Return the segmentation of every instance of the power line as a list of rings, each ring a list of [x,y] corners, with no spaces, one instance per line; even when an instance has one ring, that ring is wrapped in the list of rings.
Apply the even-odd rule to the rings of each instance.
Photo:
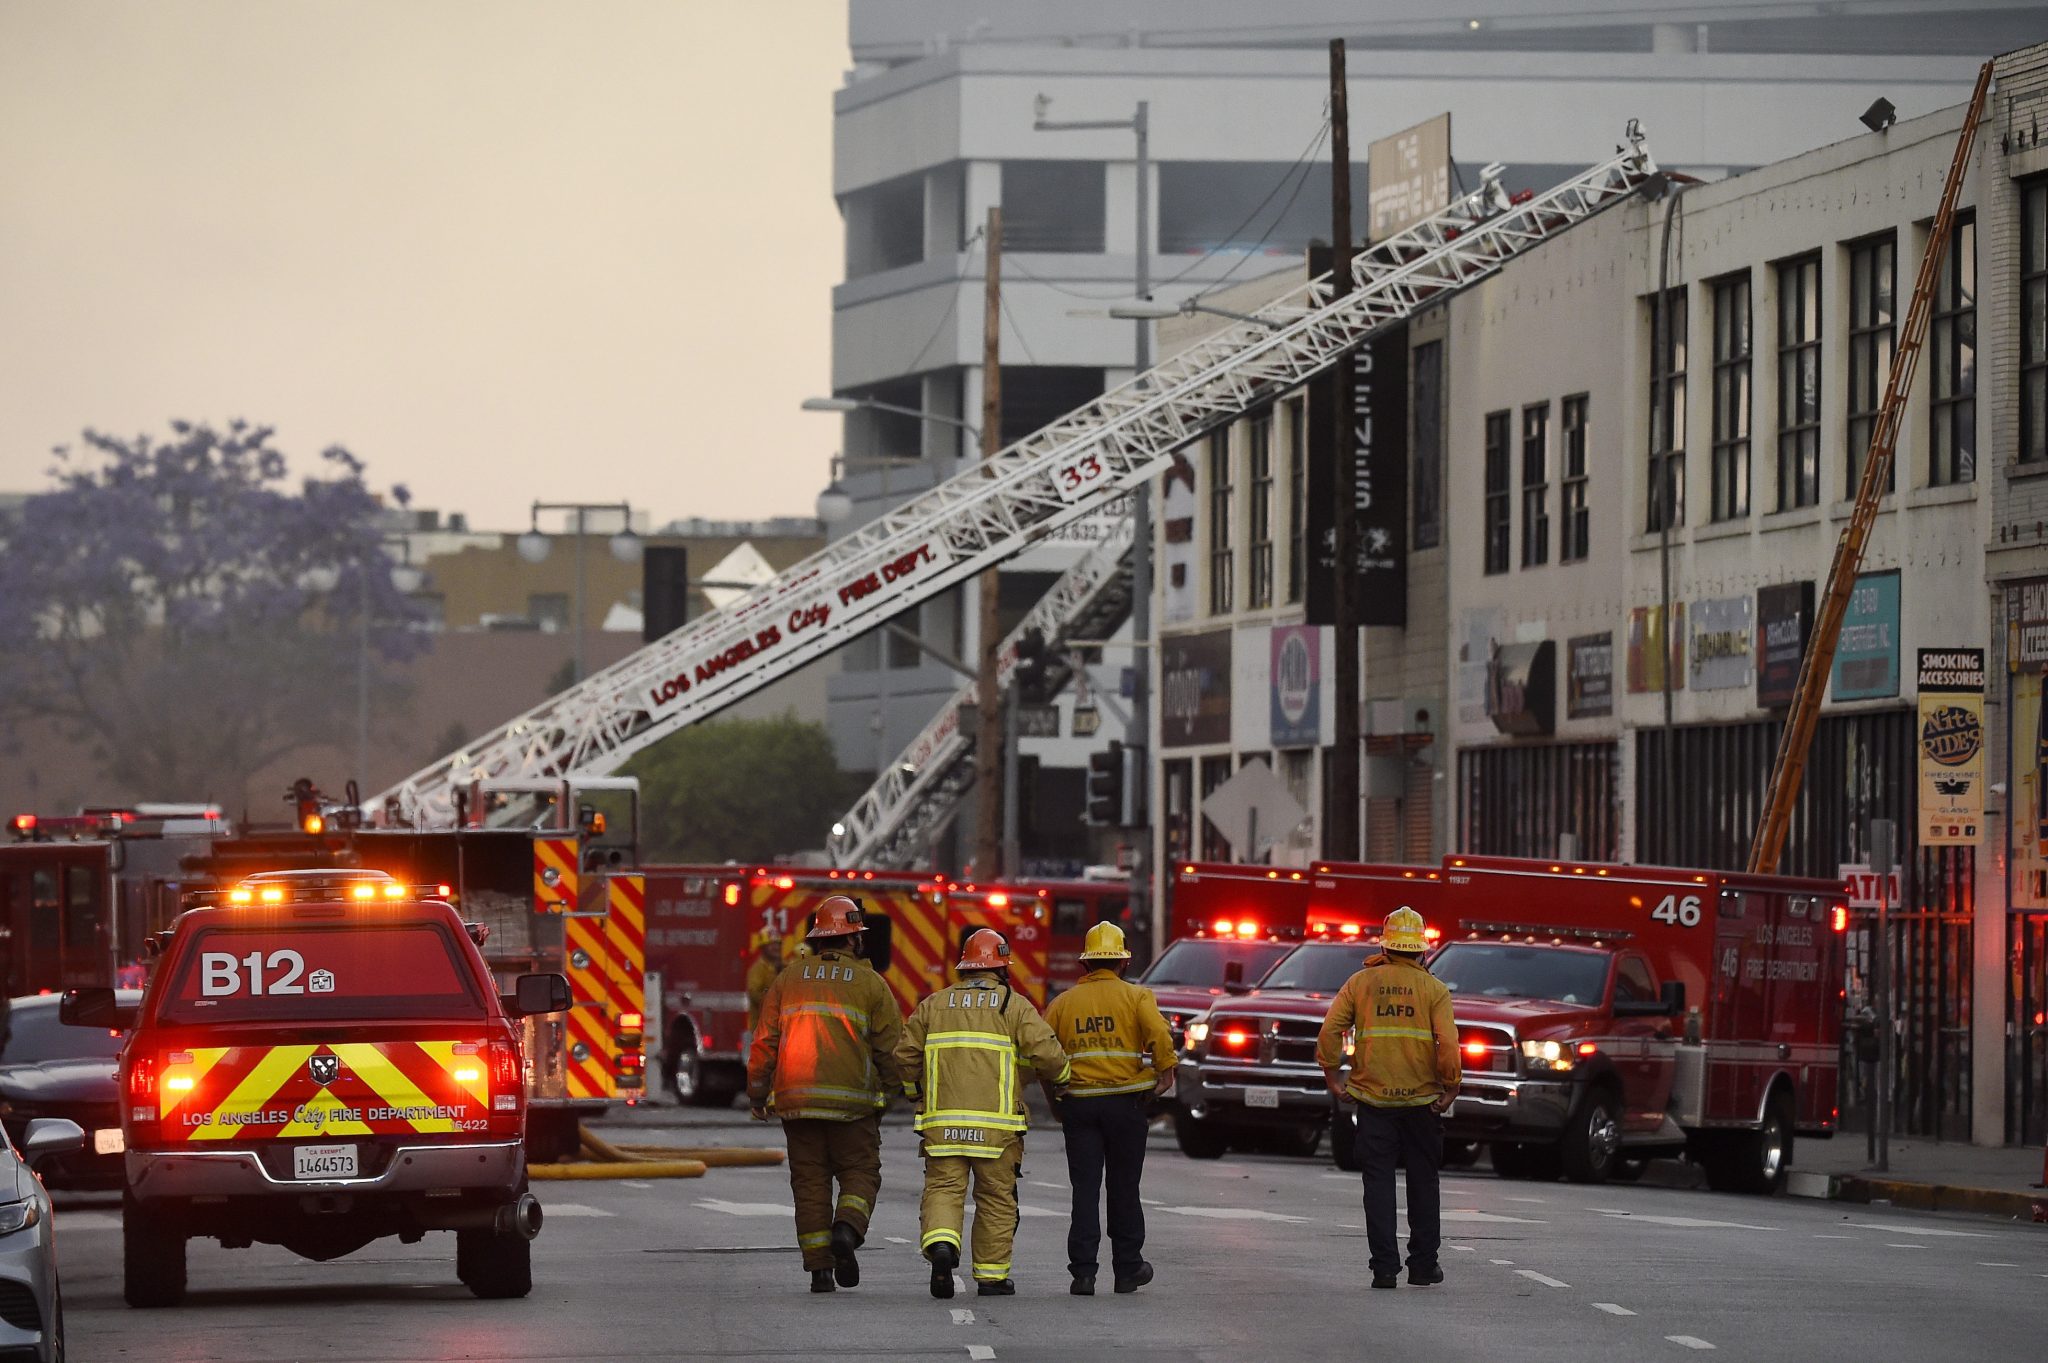
[[[957,283],[950,293],[947,304],[931,334],[902,372],[906,374],[920,373],[919,367],[957,312],[959,299],[959,290]],[[963,265],[963,278],[966,266],[971,266],[976,247],[983,241],[984,229],[977,227],[964,245],[967,255]]]
[[[1235,241],[1260,215],[1298,171],[1304,171],[1288,201],[1290,206],[1309,176],[1303,168],[1318,152],[1331,128],[1327,116],[1304,150],[1276,182],[1266,195],[1223,240]],[[1156,282],[1154,288],[1179,281],[1222,251],[1220,244],[1209,249],[1176,274]],[[1284,207],[1252,250],[1260,249],[1271,239],[1286,211]]]

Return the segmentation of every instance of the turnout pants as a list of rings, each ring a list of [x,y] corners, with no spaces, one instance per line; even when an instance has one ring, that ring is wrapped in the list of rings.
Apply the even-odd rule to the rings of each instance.
[[[975,1212],[968,1258],[975,1281],[998,1281],[1009,1277],[1013,1244],[1019,1218],[1016,1189],[1022,1154],[1022,1140],[1017,1138],[987,1157],[926,1155],[925,1187],[921,1207],[921,1249],[927,1253],[938,1242],[961,1248],[966,1195],[971,1177],[974,1191]]]
[[[1357,1108],[1357,1152],[1363,1175],[1363,1198],[1367,1224],[1371,1271],[1378,1276],[1394,1276],[1400,1268],[1394,1183],[1397,1159],[1405,1163],[1409,1230],[1408,1269],[1428,1272],[1438,1268],[1441,1233],[1439,1173],[1442,1151],[1441,1118],[1426,1106],[1385,1108],[1360,1103]]]
[[[1059,1104],[1072,1190],[1072,1217],[1068,1239],[1069,1271],[1076,1276],[1095,1276],[1102,1231],[1097,1201],[1107,1175],[1108,1224],[1114,1272],[1121,1278],[1135,1272],[1142,1261],[1145,1227],[1140,1188],[1148,1128],[1148,1092],[1090,1097],[1069,1097]]]
[[[784,1125],[798,1241],[806,1271],[833,1267],[829,1232],[834,1221],[846,1221],[864,1241],[880,1182],[880,1114],[843,1121],[816,1119],[784,1119]],[[839,1190],[835,1202],[833,1185],[836,1179]]]

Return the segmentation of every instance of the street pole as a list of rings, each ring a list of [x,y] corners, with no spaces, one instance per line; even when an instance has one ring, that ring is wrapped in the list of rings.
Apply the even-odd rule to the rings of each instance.
[[[1132,492],[1132,628],[1137,647],[1133,653],[1135,675],[1126,743],[1141,745],[1143,760],[1136,763],[1134,804],[1144,824],[1135,843],[1130,879],[1133,921],[1146,921],[1149,910],[1152,942],[1163,940],[1164,876],[1158,894],[1153,894],[1150,879],[1152,829],[1157,826],[1149,794],[1151,767],[1155,750],[1149,735],[1149,689],[1152,661],[1150,603],[1152,584],[1152,545],[1149,481],[1140,483]],[[1138,102],[1133,122],[1136,141],[1136,241],[1134,279],[1135,296],[1141,300],[1150,298],[1149,101]],[[1152,366],[1150,321],[1135,321],[1134,366],[1140,377]]]
[[[573,681],[579,684],[586,674],[584,627],[585,595],[586,583],[585,548],[586,510],[580,506],[576,508],[574,645],[573,654]]]
[[[1360,738],[1360,655],[1357,585],[1355,438],[1353,434],[1353,351],[1347,350],[1338,358],[1331,381],[1331,443],[1335,452],[1334,523],[1334,736],[1324,857],[1346,861],[1356,860],[1359,853]],[[1341,297],[1352,292],[1352,235],[1345,44],[1341,38],[1329,43],[1332,135],[1331,192],[1333,213],[1332,294]]]
[[[1001,876],[1002,758],[1003,720],[998,708],[999,619],[998,606],[998,569],[986,569],[978,578],[978,647],[976,771],[977,794],[974,878],[985,883]],[[986,230],[981,443],[985,476],[995,477],[994,461],[1001,443],[1000,309],[1001,207],[989,207]]]
[[[1875,819],[1870,823],[1870,859],[1878,890],[1873,980],[1878,1041],[1877,1080],[1873,1120],[1876,1131],[1876,1172],[1888,1172],[1889,1137],[1894,1028],[1892,1019],[1889,920],[1889,880],[1895,865],[1894,824],[1891,820]]]
[[[1004,759],[1002,816],[1003,865],[1006,873],[1014,878],[1018,875],[1021,863],[1019,824],[1019,763],[1018,759],[1019,703],[1018,688],[1013,685],[1005,691],[1003,702],[1004,736]]]

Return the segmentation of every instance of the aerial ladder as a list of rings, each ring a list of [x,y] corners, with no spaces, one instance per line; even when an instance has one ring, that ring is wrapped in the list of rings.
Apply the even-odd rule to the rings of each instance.
[[[474,781],[605,774],[662,737],[716,712],[1085,516],[1102,512],[1126,492],[1163,472],[1178,449],[1309,380],[1375,332],[1488,277],[1512,259],[1633,194],[1656,169],[1640,129],[1632,120],[1613,157],[1543,193],[1513,199],[1492,176],[1440,212],[1354,256],[1352,291],[1338,296],[1328,274],[1313,280],[1071,413],[828,545],[731,604],[672,632],[407,778],[372,801],[375,818],[422,827],[454,822],[456,792]]]
[[[886,767],[837,825],[827,845],[835,865],[898,870],[925,863],[928,846],[950,820],[975,778],[975,733],[962,719],[963,708],[977,701],[977,685],[971,681],[959,688],[892,765]],[[1008,695],[1022,640],[1034,631],[1044,641],[1046,689],[1056,694],[1072,674],[1071,642],[1105,639],[1124,623],[1131,606],[1130,554],[1133,526],[1127,515],[1112,519],[1107,534],[1078,559],[1003,640],[998,652],[998,695]]]

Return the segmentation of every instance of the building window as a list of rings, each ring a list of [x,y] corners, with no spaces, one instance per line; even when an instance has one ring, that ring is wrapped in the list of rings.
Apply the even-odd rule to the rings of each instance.
[[[1417,549],[1437,547],[1441,541],[1441,501],[1443,444],[1442,379],[1443,343],[1431,342],[1414,348],[1412,359],[1412,401],[1414,405],[1413,502],[1413,547]]]
[[[1651,367],[1648,500],[1646,524],[1651,532],[1684,524],[1684,448],[1686,425],[1686,340],[1688,313],[1686,292],[1681,288],[1667,292],[1661,306],[1656,296],[1649,299]]]
[[[1712,284],[1713,322],[1713,378],[1711,519],[1717,522],[1745,518],[1750,511],[1752,345],[1751,285],[1747,272],[1720,280]]]
[[[1548,472],[1547,441],[1549,406],[1545,403],[1525,407],[1523,411],[1522,456],[1522,530],[1521,567],[1545,565],[1549,555]]]
[[[1510,565],[1511,510],[1509,486],[1510,454],[1510,412],[1500,411],[1485,416],[1485,443],[1484,470],[1485,482],[1484,571],[1488,574],[1505,573]]]
[[[2022,185],[2021,320],[2021,425],[2018,460],[2030,463],[2048,460],[2048,177],[2040,177]]]
[[[1778,510],[1816,505],[1819,491],[1820,354],[1820,261],[1817,254],[1778,265]]]
[[[1209,443],[1210,523],[1210,612],[1215,615],[1229,614],[1233,608],[1234,556],[1232,548],[1233,486],[1227,427],[1212,433]]]
[[[1975,338],[1976,238],[1974,216],[1962,215],[1957,220],[1938,276],[1931,323],[1930,485],[1971,483],[1975,477]]]
[[[1004,251],[1097,254],[1105,250],[1106,212],[1106,166],[1099,161],[1004,161],[1001,166]]]
[[[1227,754],[1200,758],[1199,769],[1201,799],[1205,803],[1210,794],[1229,780],[1232,774],[1232,758]],[[1205,816],[1201,821],[1202,843],[1201,855],[1206,860],[1227,862],[1233,859],[1233,847],[1220,829]]]
[[[1306,406],[1301,400],[1288,404],[1287,434],[1289,454],[1288,571],[1287,602],[1292,603],[1302,601],[1305,589],[1307,516]]]
[[[1863,467],[1889,379],[1896,334],[1896,236],[1891,233],[1850,247],[1850,307],[1845,498],[1854,498],[1858,493]],[[1887,470],[1887,492],[1895,486],[1895,464]]]
[[[1270,408],[1251,419],[1248,424],[1250,499],[1248,608],[1255,610],[1269,608],[1273,603],[1274,552],[1273,545],[1273,477],[1271,447],[1273,416]]]
[[[1560,523],[1560,562],[1574,562],[1588,558],[1590,549],[1590,525],[1587,501],[1587,438],[1588,396],[1583,394],[1564,398],[1561,404],[1561,433],[1563,449],[1563,475]]]

